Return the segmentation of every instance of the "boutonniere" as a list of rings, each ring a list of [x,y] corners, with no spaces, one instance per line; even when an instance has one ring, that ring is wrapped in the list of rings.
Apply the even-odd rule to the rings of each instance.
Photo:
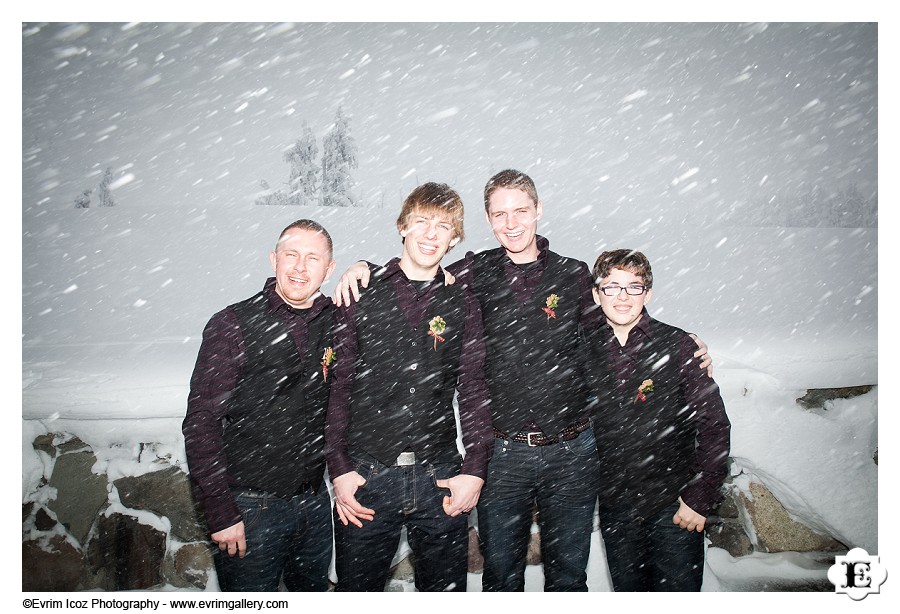
[[[438,341],[442,342],[446,340],[439,335],[446,329],[446,323],[441,316],[436,316],[429,321],[429,330],[428,335],[434,337],[434,348],[436,352]]]
[[[542,308],[542,311],[546,313],[549,321],[550,318],[556,318],[555,310],[558,306],[559,299],[558,295],[554,293],[548,296],[546,300],[546,306]]]
[[[336,355],[332,348],[333,347],[327,347],[324,352],[321,362],[324,381],[327,381],[327,378],[329,367],[336,359]]]
[[[642,382],[638,389],[637,394],[633,402],[636,403],[639,401],[643,402],[647,400],[646,393],[654,392],[654,384],[652,379],[647,379]]]

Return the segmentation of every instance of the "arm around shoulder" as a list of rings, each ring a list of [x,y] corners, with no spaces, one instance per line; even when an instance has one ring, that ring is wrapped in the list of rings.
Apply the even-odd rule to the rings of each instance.
[[[693,469],[696,478],[682,493],[683,502],[702,516],[708,516],[719,499],[722,485],[727,475],[730,450],[730,424],[717,383],[689,364],[682,369],[683,386],[685,397],[695,416],[696,440]]]

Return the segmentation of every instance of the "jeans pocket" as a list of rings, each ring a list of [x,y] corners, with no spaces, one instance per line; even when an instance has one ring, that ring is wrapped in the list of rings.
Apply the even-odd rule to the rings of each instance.
[[[592,431],[588,429],[575,438],[569,441],[563,442],[564,447],[570,452],[575,455],[581,457],[598,456],[597,448],[595,438]]]
[[[244,526],[245,533],[257,523],[266,510],[262,499],[256,498],[250,498],[238,497],[236,502],[241,513]]]
[[[355,460],[354,471],[360,475],[367,483],[375,474],[375,466],[371,463],[366,461]],[[364,485],[359,488],[363,488],[366,486]]]
[[[453,462],[430,463],[427,470],[436,486],[436,482],[439,480],[446,480],[459,474],[461,469],[461,464]]]

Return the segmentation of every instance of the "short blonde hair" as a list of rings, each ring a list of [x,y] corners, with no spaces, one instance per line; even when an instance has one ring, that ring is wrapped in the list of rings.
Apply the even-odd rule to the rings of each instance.
[[[399,216],[396,223],[399,231],[407,227],[410,216],[415,213],[434,214],[444,216],[451,221],[454,232],[454,237],[462,241],[464,237],[464,212],[463,203],[458,193],[447,185],[442,183],[428,182],[414,189],[405,199]]]

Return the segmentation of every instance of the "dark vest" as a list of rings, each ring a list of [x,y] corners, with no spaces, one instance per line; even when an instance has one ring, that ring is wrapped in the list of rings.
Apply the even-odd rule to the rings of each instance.
[[[696,433],[695,418],[681,390],[678,357],[679,341],[686,333],[680,329],[654,320],[652,324],[652,340],[635,333],[629,342],[640,339],[638,348],[639,362],[621,391],[612,383],[598,330],[591,335],[592,368],[606,372],[598,375],[595,382],[604,382],[598,391],[599,407],[593,418],[602,468],[600,506],[627,503],[634,506],[642,518],[650,518],[674,501],[695,476],[693,464]],[[639,387],[647,378],[653,381],[654,391],[645,394],[646,400],[636,400]]]
[[[351,420],[347,438],[351,449],[362,450],[386,465],[393,464],[399,454],[408,448],[412,449],[420,462],[457,462],[461,459],[456,444],[457,435],[453,401],[458,379],[465,320],[465,307],[462,287],[440,285],[433,293],[423,319],[412,326],[407,319],[393,289],[397,274],[388,278],[374,276],[366,293],[356,305],[355,316],[358,350],[351,396]],[[429,334],[429,320],[440,315],[446,323],[446,329],[440,335],[445,341],[437,341]]]
[[[328,304],[308,325],[308,340],[300,354],[287,326],[280,316],[270,311],[265,295],[261,293],[233,306],[241,328],[245,355],[240,381],[229,403],[224,434],[224,448],[228,459],[229,473],[241,486],[265,491],[283,498],[291,498],[306,481],[316,485],[321,481],[325,468],[323,431],[330,387],[323,379],[321,361],[325,348],[332,346],[333,307]]]
[[[548,435],[554,435],[576,422],[585,412],[588,405],[588,392],[583,373],[583,361],[579,359],[580,280],[584,273],[581,262],[548,251],[546,265],[538,288],[523,308],[519,303],[506,278],[501,248],[482,252],[474,256],[474,289],[482,309],[487,352],[485,374],[490,393],[492,420],[496,428],[507,433],[516,433],[526,422],[533,421]],[[560,297],[553,319],[542,310],[548,297],[555,292]]]

